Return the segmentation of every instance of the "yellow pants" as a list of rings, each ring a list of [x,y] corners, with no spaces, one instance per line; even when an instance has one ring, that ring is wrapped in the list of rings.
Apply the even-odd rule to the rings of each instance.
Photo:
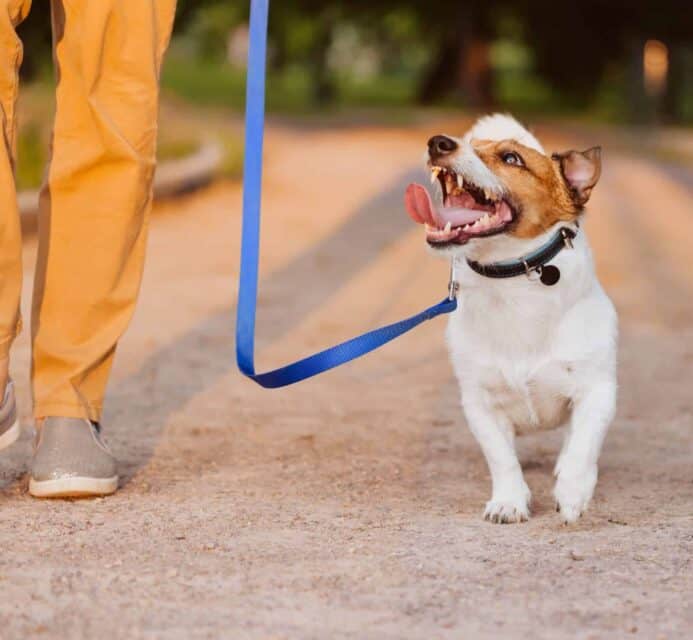
[[[35,416],[84,417],[99,421],[104,394],[117,343],[131,319],[141,282],[156,149],[159,74],[162,58],[170,37],[176,0],[51,0],[57,84],[57,104],[50,166],[41,194],[38,255],[32,310],[32,379]],[[14,182],[15,108],[22,45],[14,30],[29,11],[31,0],[0,0],[0,179],[0,358],[6,357],[20,325],[19,310],[22,272],[20,227]]]

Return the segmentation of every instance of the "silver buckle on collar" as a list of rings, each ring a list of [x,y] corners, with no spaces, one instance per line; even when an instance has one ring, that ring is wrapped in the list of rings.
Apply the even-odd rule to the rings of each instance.
[[[449,281],[448,288],[448,300],[455,300],[457,296],[459,289],[459,284],[456,278],[456,267],[455,260],[453,257],[451,260]]]
[[[564,244],[566,248],[573,249],[574,247],[572,240],[568,234],[567,233],[565,229],[561,229],[561,234],[563,238]]]

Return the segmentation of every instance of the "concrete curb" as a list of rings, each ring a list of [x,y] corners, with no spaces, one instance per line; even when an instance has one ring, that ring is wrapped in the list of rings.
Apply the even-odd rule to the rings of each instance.
[[[162,163],[157,167],[153,187],[154,199],[159,200],[176,197],[195,190],[210,183],[218,173],[222,163],[224,154],[222,146],[215,142],[208,142],[201,145],[197,151],[187,157]],[[30,232],[36,230],[39,210],[39,190],[27,190],[19,193],[17,197],[23,231]]]

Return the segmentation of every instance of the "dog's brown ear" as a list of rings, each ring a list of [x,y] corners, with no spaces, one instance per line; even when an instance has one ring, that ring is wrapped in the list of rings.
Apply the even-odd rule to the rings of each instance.
[[[573,150],[562,153],[554,153],[551,158],[558,163],[564,180],[576,205],[583,206],[589,199],[592,190],[599,179],[601,172],[601,147],[597,146],[581,152]]]

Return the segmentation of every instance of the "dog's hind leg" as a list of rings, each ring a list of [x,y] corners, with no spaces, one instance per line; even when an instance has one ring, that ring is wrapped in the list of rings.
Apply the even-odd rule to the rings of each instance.
[[[529,517],[530,491],[524,480],[514,446],[514,431],[511,423],[503,413],[496,411],[485,402],[485,392],[481,390],[471,392],[466,389],[463,398],[463,406],[469,427],[479,443],[485,456],[492,478],[492,496],[485,509],[484,518],[495,523],[509,523],[526,521]]]
[[[554,491],[558,510],[565,523],[574,522],[586,509],[592,497],[598,476],[598,460],[606,433],[615,413],[616,401],[616,382],[609,378],[598,381],[593,381],[583,395],[573,400],[574,405],[570,429],[555,468],[557,480]]]

